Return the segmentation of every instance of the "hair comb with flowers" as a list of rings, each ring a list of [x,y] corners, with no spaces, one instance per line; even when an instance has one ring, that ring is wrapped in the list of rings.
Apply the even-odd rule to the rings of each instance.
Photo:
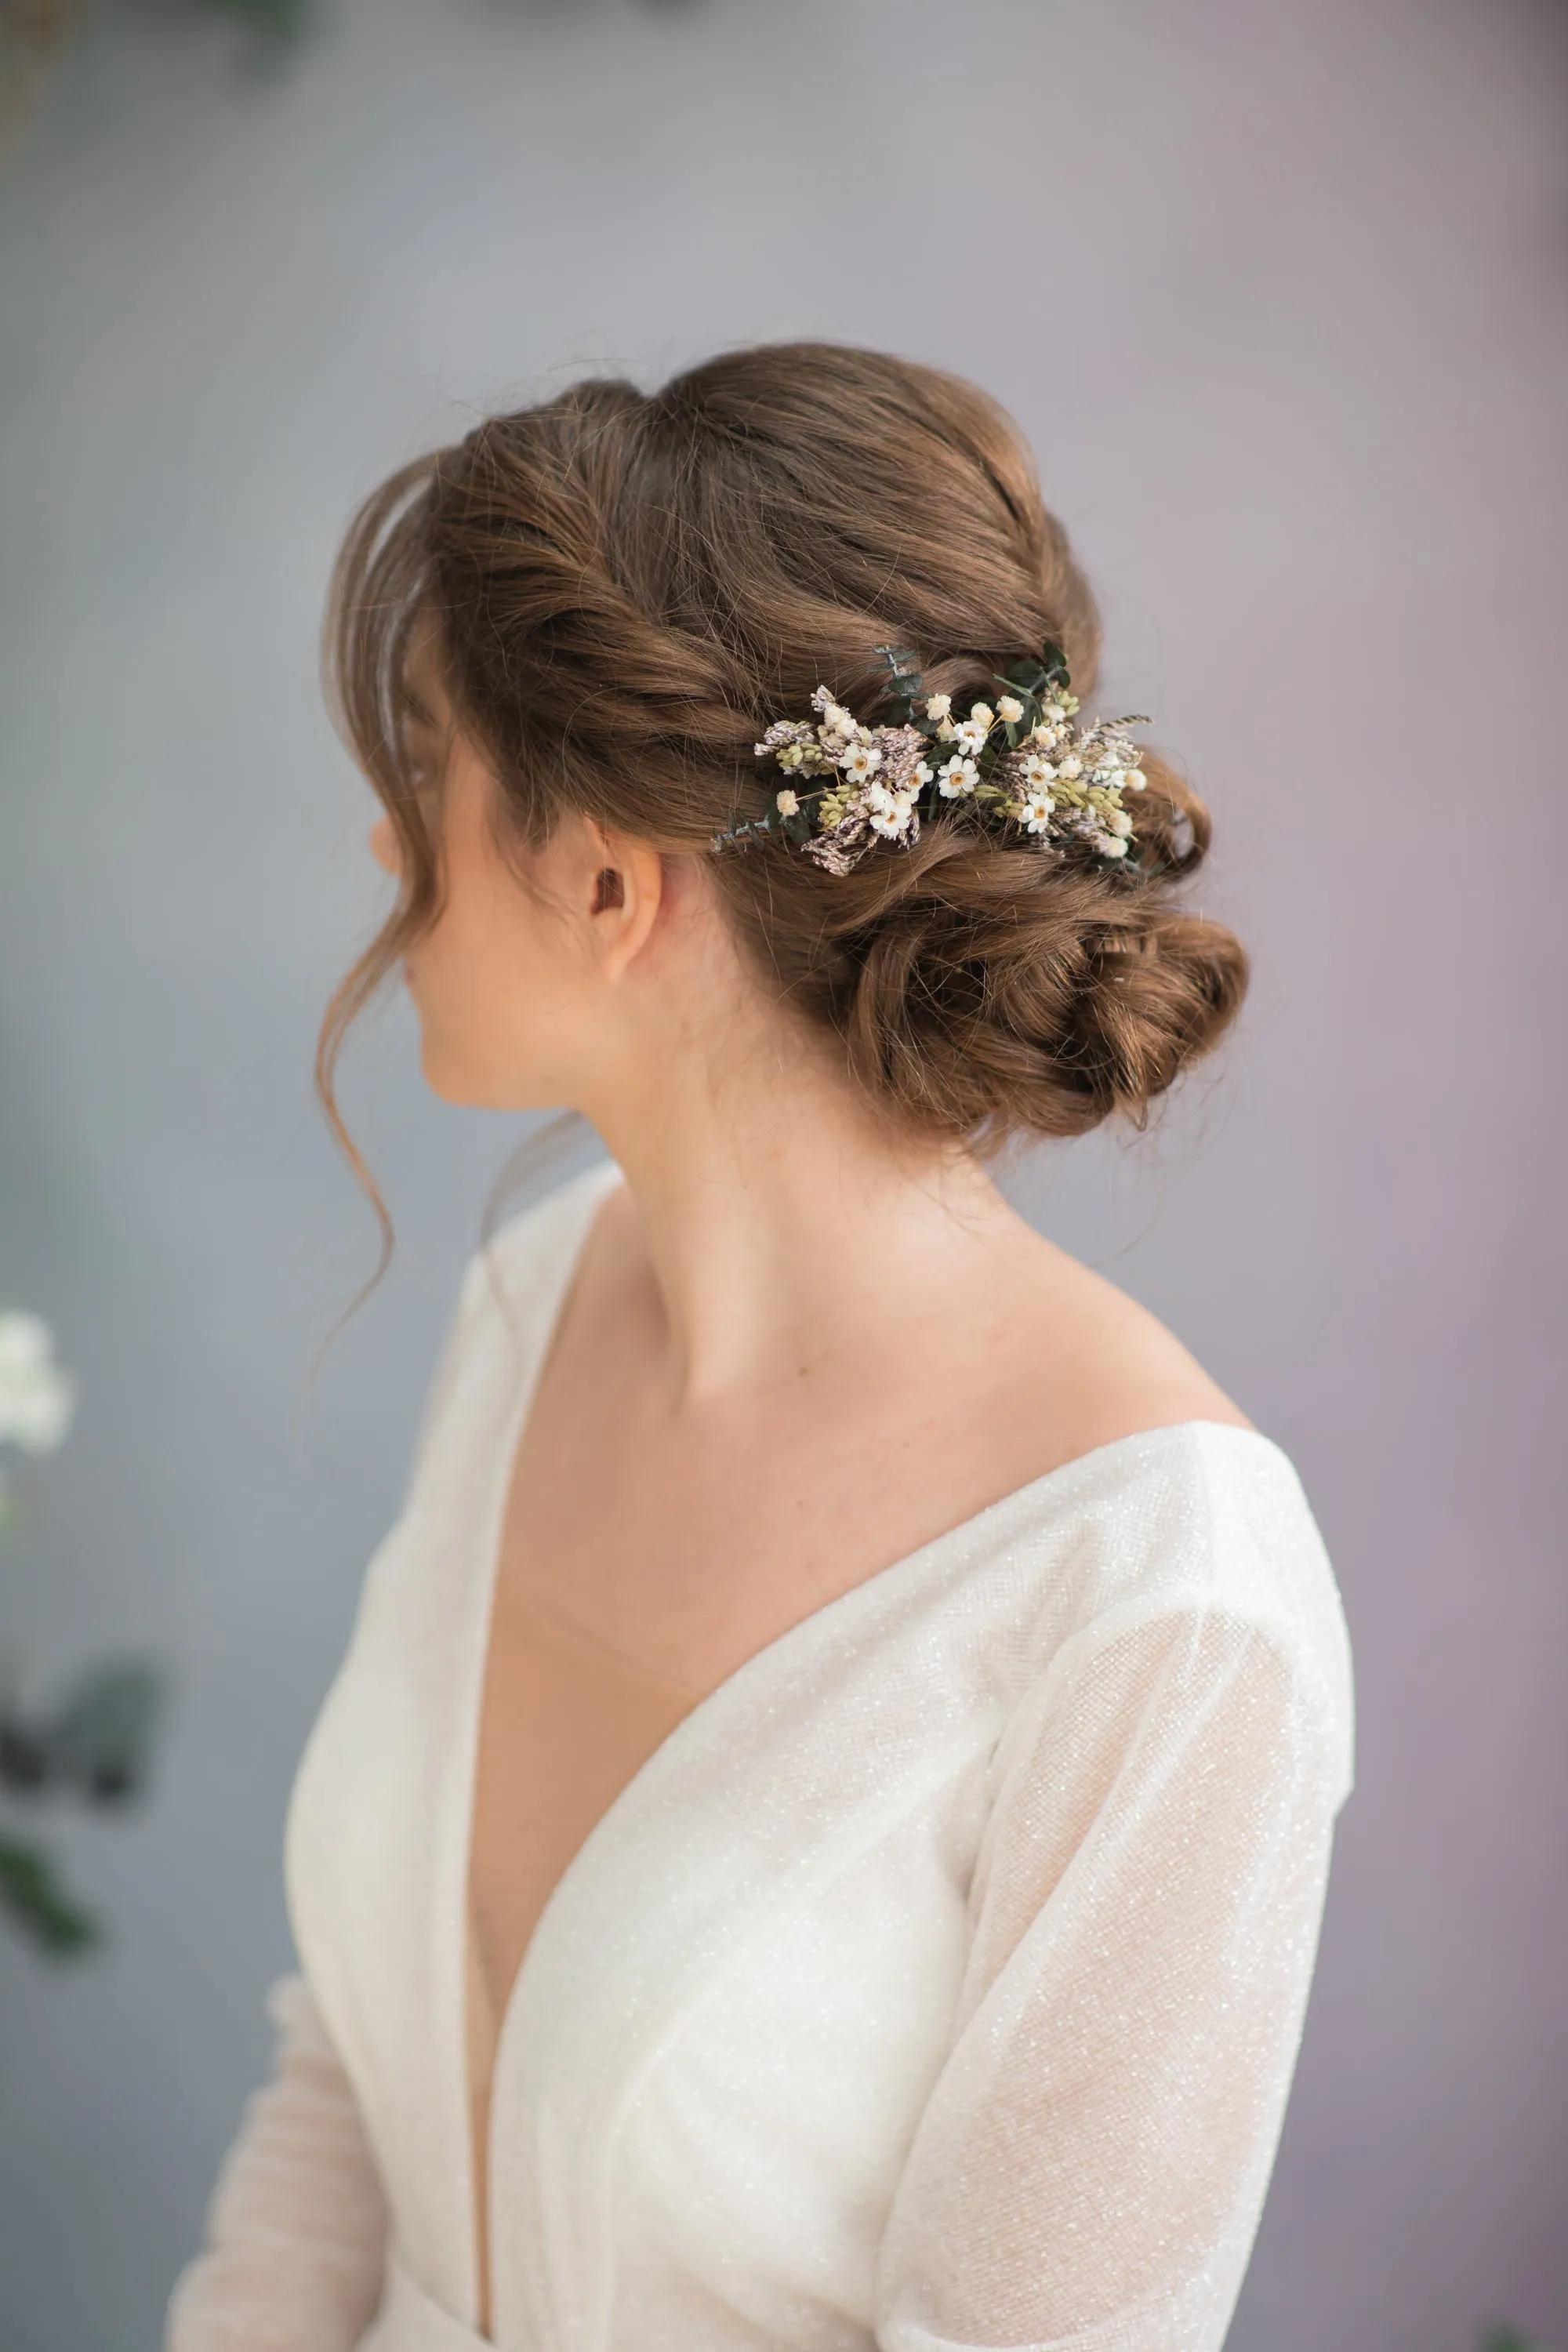
[[[1040,661],[1020,661],[995,681],[1004,690],[994,706],[976,697],[960,717],[947,694],[927,694],[914,656],[902,648],[879,647],[904,715],[900,724],[871,728],[860,723],[820,685],[811,698],[816,720],[775,720],[754,748],[757,757],[773,759],[785,776],[765,817],[737,821],[712,838],[712,850],[780,835],[834,875],[844,875],[881,841],[907,845],[919,838],[921,818],[967,806],[982,822],[1019,843],[1062,854],[1076,843],[1107,862],[1126,859],[1134,828],[1121,794],[1146,788],[1137,751],[1123,730],[1149,721],[1136,714],[1080,728],[1064,656],[1048,644]]]

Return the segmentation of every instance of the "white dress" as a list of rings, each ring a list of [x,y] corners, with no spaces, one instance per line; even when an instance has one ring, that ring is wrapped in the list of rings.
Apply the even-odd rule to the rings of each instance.
[[[749,1660],[675,1726],[592,1830],[543,1907],[503,2018],[489,2133],[492,2341],[510,2352],[931,2352],[971,2346],[1101,2352],[1218,2352],[1259,2217],[1300,2040],[1336,1813],[1352,1783],[1349,1648],[1332,1573],[1292,1465],[1268,1438],[1199,1421],[1118,1440],[1037,1479],[822,1607]],[[405,1507],[371,1565],[351,1645],[305,1752],[289,1812],[287,1885],[303,1973],[273,1990],[279,2059],[220,2176],[205,2252],[182,2276],[170,2311],[171,2352],[477,2352],[479,2296],[465,2019],[468,1831],[491,1580],[512,1457],[554,1318],[612,1165],[595,1168],[511,1223],[470,1267],[429,1402]]]

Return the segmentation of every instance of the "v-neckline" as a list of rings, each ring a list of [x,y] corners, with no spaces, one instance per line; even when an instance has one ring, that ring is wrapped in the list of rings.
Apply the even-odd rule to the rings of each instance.
[[[980,1533],[984,1527],[1128,1448],[1202,1428],[1221,1428],[1280,1454],[1274,1441],[1254,1427],[1190,1419],[1127,1433],[1079,1454],[1003,1495],[810,1610],[755,1650],[691,1706],[626,1780],[570,1856],[538,1911],[503,2003],[494,2013],[483,2132],[484,2262],[480,2258],[480,2186],[476,2171],[475,2094],[468,2065],[468,2010],[475,1953],[472,1895],[473,1847],[491,1634],[506,1519],[521,1450],[547,1363],[556,1346],[598,1218],[608,1197],[626,1181],[611,1160],[567,1181],[583,1189],[581,1213],[563,1237],[562,1262],[536,1328],[529,1336],[527,1365],[500,1431],[497,1486],[491,1496],[477,1601],[478,1632],[470,1702],[458,1958],[465,2030],[458,2042],[462,2053],[470,2302],[476,2331],[482,2307],[488,2342],[496,2341],[494,2206],[496,2095],[510,2033],[525,1999],[536,1950],[605,1838],[657,1779],[676,1748],[684,1748],[731,1699],[737,1687],[776,1662],[777,1654],[886,1594],[892,1581]]]
[[[614,1160],[605,1160],[571,1181],[584,1195],[581,1218],[568,1230],[552,1286],[536,1327],[527,1334],[525,1369],[500,1431],[497,1484],[490,1496],[477,1595],[478,1636],[467,1727],[468,1733],[457,1978],[463,2007],[463,2029],[458,2044],[463,2062],[462,2108],[465,2123],[468,2258],[472,2282],[470,2309],[476,2331],[493,2343],[496,2321],[493,2209],[496,2090],[510,2021],[518,2009],[521,1988],[545,1916],[589,1841],[584,1838],[558,1876],[535,1916],[506,1997],[498,2009],[485,1988],[490,2026],[488,2078],[483,2086],[483,2135],[475,2131],[476,2086],[471,2077],[471,2008],[476,1982],[481,1980],[475,1935],[473,1895],[474,1846],[489,1669],[506,1523],[519,1458],[546,1365],[556,1346],[605,1201],[625,1181]]]

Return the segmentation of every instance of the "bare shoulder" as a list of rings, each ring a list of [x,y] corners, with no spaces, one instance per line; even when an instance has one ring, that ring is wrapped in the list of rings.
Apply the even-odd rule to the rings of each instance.
[[[1146,1430],[1194,1421],[1215,1422],[1250,1430],[1256,1425],[1184,1344],[1155,1315],[1105,1276],[1037,1234],[1008,1322],[1008,1355],[1020,1350],[1031,1382],[1046,1400],[1064,1459]]]

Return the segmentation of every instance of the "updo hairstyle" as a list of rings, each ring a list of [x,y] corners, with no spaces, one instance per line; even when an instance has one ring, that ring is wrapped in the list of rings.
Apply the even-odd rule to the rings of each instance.
[[[536,848],[568,808],[668,851],[702,852],[736,814],[763,814],[779,778],[752,749],[771,719],[805,715],[819,682],[866,723],[897,723],[881,646],[912,649],[931,691],[996,697],[997,673],[1056,643],[1087,703],[1100,641],[1097,609],[1016,427],[990,397],[952,375],[860,349],[794,342],[718,356],[647,395],[626,381],[587,380],[539,405],[488,418],[459,442],[405,467],[367,500],[351,526],[336,571],[326,638],[329,675],[342,725],[400,835],[404,880],[397,909],[333,999],[321,1035],[323,1091],[345,1028],[438,907],[438,824],[410,758],[408,658],[422,616],[435,619],[454,713],[494,766],[505,824]],[[1142,1125],[1152,1102],[1226,1030],[1246,990],[1247,958],[1231,931],[1172,902],[1211,838],[1205,807],[1167,765],[1145,751],[1131,856],[1090,869],[939,814],[910,845],[881,845],[848,874],[835,877],[775,838],[707,861],[742,950],[766,982],[840,1051],[851,1079],[895,1124],[991,1153],[1013,1136],[1072,1137],[1119,1113]]]

